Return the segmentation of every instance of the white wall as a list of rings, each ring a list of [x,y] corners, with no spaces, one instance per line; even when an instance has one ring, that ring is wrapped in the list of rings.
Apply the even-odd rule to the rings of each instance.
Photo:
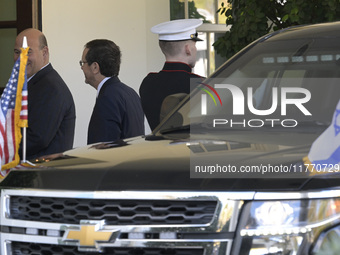
[[[121,81],[132,87],[138,92],[141,81],[150,71],[157,71],[161,69],[164,63],[164,57],[159,49],[157,36],[149,31],[151,27],[161,22],[169,20],[170,13],[168,0],[70,0],[42,0],[42,29],[47,38],[50,51],[50,61],[68,85],[75,100],[77,119],[74,147],[86,145],[88,124],[95,100],[96,93],[95,89],[84,83],[84,76],[79,64],[85,43],[93,39],[110,39],[120,46],[122,53],[122,63],[119,77]],[[151,132],[148,125],[147,132]]]

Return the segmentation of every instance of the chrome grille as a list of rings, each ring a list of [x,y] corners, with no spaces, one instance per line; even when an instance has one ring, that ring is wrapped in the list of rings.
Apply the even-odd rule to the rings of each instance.
[[[55,245],[31,243],[19,242],[12,242],[12,255],[34,255],[38,254],[51,255],[62,255],[66,254],[79,255],[83,255],[87,254],[96,255],[108,254],[113,255],[203,255],[203,250],[199,249],[187,248],[188,249],[172,248],[165,249],[159,248],[117,248],[119,247],[111,248],[105,248],[104,252],[97,253],[93,253],[79,252],[76,246],[71,246]]]
[[[253,198],[253,192],[243,192],[227,193],[221,192],[161,191],[77,191],[55,190],[21,189],[2,189],[1,194],[1,210],[0,219],[1,225],[0,240],[2,244],[0,254],[104,254],[135,254],[142,255],[146,254],[203,255],[226,255],[230,249],[240,209],[244,199],[248,200]],[[100,232],[111,233],[109,239],[103,238]]]
[[[183,224],[206,224],[211,222],[216,209],[217,201],[200,201],[154,200],[134,200],[90,199],[60,198],[50,197],[18,196],[11,196],[10,201],[10,214],[8,218],[29,221],[38,221],[58,223],[77,224],[82,220],[105,220],[106,224],[111,225],[130,225]]]

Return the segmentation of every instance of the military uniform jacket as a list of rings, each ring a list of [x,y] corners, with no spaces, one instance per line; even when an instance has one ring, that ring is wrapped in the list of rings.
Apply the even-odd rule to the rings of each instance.
[[[88,128],[88,144],[111,141],[142,135],[144,135],[144,115],[141,104],[140,98],[134,90],[120,81],[118,77],[112,77],[104,83],[98,94]]]
[[[190,66],[184,63],[178,62],[165,62],[163,69],[157,73],[149,73],[144,79],[140,87],[139,92],[141,98],[143,109],[151,129],[154,130],[160,122],[160,118],[161,106],[163,101],[167,96],[178,93],[183,93],[190,94],[190,78],[203,78],[191,72],[192,70]]]
[[[72,95],[69,89],[63,80],[50,63],[44,68],[35,74],[28,82],[28,117],[27,140],[27,151],[26,158],[31,159],[46,155],[63,152],[72,148],[74,139],[75,123],[75,107]]]

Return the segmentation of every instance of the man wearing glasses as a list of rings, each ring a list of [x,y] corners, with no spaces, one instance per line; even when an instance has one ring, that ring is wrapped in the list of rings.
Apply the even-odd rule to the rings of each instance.
[[[138,94],[130,87],[121,82],[118,76],[120,68],[121,58],[121,52],[119,47],[112,41],[104,39],[99,39],[88,42],[85,46],[80,63],[80,65],[85,77],[85,83],[89,84],[97,90],[97,96],[96,101],[90,121],[88,129],[88,144],[100,142],[108,142],[135,136],[144,135],[144,114]]]

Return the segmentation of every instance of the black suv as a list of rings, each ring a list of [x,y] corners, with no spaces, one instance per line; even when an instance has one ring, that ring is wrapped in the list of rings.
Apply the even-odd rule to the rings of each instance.
[[[340,22],[294,27],[274,32],[259,39],[234,56],[205,81],[192,80],[193,91],[166,117],[151,135],[93,145],[68,151],[57,157],[49,157],[33,166],[13,169],[0,184],[1,196],[0,234],[1,254],[47,254],[212,255],[240,254],[261,255],[340,254],[340,176]]]

